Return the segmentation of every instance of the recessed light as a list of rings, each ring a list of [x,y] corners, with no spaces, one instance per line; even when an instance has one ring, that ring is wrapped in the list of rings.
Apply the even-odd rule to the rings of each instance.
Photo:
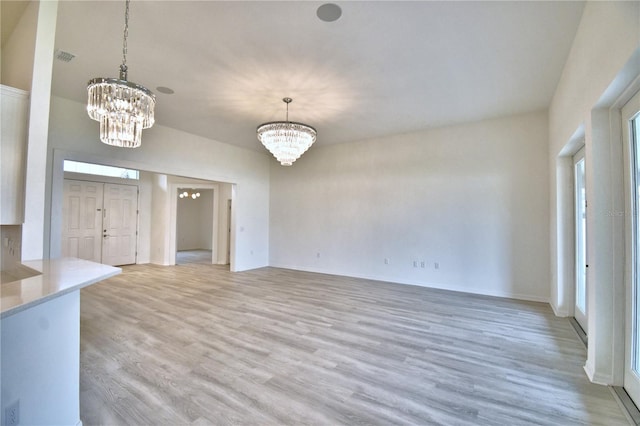
[[[174,90],[170,88],[162,86],[159,86],[155,89],[159,92],[165,94],[174,94]]]
[[[320,6],[317,10],[317,15],[320,20],[327,22],[332,22],[338,20],[341,16],[342,12],[340,7],[337,4],[327,3]]]

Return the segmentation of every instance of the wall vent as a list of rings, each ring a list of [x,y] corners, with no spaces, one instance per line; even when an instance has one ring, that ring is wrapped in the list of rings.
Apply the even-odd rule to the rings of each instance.
[[[71,53],[57,49],[55,51],[55,58],[61,61],[66,62],[70,62],[74,57],[75,59],[75,55]]]

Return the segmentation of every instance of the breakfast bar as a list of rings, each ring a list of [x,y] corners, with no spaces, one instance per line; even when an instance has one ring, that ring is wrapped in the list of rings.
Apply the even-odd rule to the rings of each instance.
[[[80,336],[80,289],[120,273],[122,269],[74,258],[27,261],[9,270],[2,271],[0,288],[1,378],[1,406],[6,408],[2,413],[2,424],[9,424],[6,415],[18,416],[19,424],[81,424],[79,413],[79,358]]]

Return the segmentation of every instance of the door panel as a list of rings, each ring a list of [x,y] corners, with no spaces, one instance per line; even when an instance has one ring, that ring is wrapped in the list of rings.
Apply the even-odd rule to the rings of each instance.
[[[106,208],[103,225],[102,263],[113,265],[135,264],[136,258],[137,204],[137,186],[110,184],[104,184],[104,204]]]
[[[626,250],[629,254],[626,258],[626,298],[627,302],[625,316],[625,357],[624,388],[638,406],[640,402],[640,318],[638,314],[640,307],[640,170],[640,91],[622,108],[622,125],[627,167],[626,204],[626,210],[630,212],[626,217],[626,234],[631,237],[627,243]]]
[[[101,262],[100,252],[101,240],[100,230],[102,219],[102,212],[103,184],[99,183],[69,180],[64,180],[64,190],[62,244],[62,256],[67,257],[75,257],[96,262]]]

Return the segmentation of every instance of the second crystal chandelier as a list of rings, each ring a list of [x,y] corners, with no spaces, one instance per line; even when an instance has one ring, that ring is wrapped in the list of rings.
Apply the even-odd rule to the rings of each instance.
[[[315,142],[317,133],[314,128],[305,124],[296,122],[292,122],[288,120],[288,106],[293,100],[287,97],[283,99],[287,106],[287,110],[286,121],[280,121],[264,123],[257,127],[257,136],[260,141],[276,158],[283,166],[290,166],[295,161]]]

